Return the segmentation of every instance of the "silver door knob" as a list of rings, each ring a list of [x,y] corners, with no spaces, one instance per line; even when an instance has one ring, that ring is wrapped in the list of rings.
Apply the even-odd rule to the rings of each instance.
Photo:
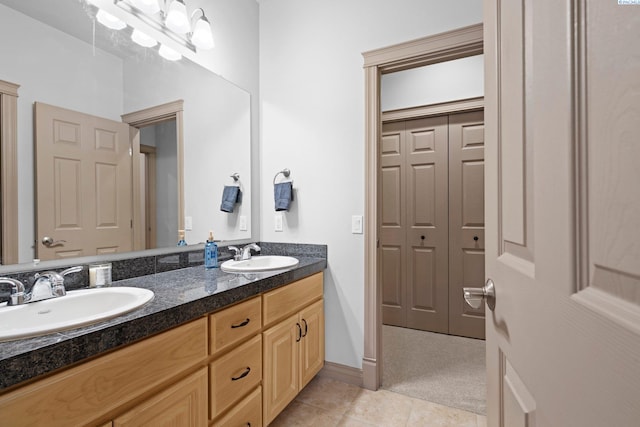
[[[481,305],[483,300],[485,300],[489,309],[493,311],[495,307],[496,302],[495,287],[493,281],[490,279],[488,279],[484,287],[480,288],[471,288],[467,287],[463,288],[463,292],[464,298],[467,304],[473,308],[478,309]]]
[[[65,243],[67,242],[64,240],[54,240],[53,238],[46,236],[42,239],[42,244],[47,247],[50,247]]]

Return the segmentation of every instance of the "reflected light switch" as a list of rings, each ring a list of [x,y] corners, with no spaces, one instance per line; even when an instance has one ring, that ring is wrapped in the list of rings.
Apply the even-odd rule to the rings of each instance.
[[[193,229],[193,225],[192,218],[191,216],[185,216],[185,220],[184,224],[186,232],[187,231],[189,231]]]
[[[242,231],[247,231],[247,218],[245,215],[241,215],[239,218],[239,230]]]

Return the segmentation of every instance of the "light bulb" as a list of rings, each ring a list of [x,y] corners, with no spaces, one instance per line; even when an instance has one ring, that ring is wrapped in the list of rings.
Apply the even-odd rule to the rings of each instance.
[[[175,32],[179,34],[184,34],[190,31],[190,27],[189,20],[187,15],[186,6],[182,0],[173,0],[170,5],[168,9],[166,18],[165,22],[168,28]]]
[[[160,11],[160,8],[158,0],[130,0],[133,5],[138,9],[147,14],[151,15],[155,14]]]
[[[176,61],[181,59],[182,55],[178,52],[171,48],[163,44],[160,45],[159,52],[160,56],[170,61]]]
[[[157,41],[151,37],[141,31],[137,29],[134,29],[131,38],[134,42],[141,46],[146,47],[152,47],[156,45]]]
[[[126,27],[125,23],[116,17],[108,13],[101,9],[99,9],[96,17],[98,21],[103,25],[111,29],[120,30]]]
[[[191,39],[192,43],[198,48],[206,50],[214,48],[214,42],[213,38],[210,24],[207,19],[203,16],[197,20],[195,26]]]

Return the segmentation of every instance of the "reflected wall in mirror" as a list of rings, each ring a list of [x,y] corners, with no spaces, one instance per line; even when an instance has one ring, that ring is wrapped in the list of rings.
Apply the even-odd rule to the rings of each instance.
[[[94,21],[95,9],[82,0],[59,0],[52,2],[29,0],[0,0],[0,39],[5,40],[0,45],[0,79],[20,85],[18,93],[18,172],[15,184],[18,190],[19,263],[29,262],[36,257],[36,251],[44,235],[36,235],[34,224],[37,216],[35,198],[34,103],[39,102],[120,122],[122,115],[179,100],[183,100],[182,129],[174,130],[183,137],[183,166],[181,177],[171,177],[171,172],[162,165],[162,161],[174,164],[177,175],[181,172],[174,158],[156,158],[156,170],[165,173],[164,177],[157,176],[155,191],[157,207],[155,238],[144,237],[145,247],[173,246],[177,241],[176,216],[180,225],[186,218],[193,228],[186,231],[186,241],[191,244],[203,242],[211,229],[217,240],[251,239],[251,229],[239,230],[240,217],[244,216],[250,225],[251,202],[250,137],[250,97],[247,92],[209,71],[185,59],[177,62],[169,62],[159,57],[156,51],[140,47],[129,40],[131,28],[118,32],[106,29]],[[233,185],[232,173],[239,173],[243,197],[232,213],[220,212],[220,203],[224,185]],[[175,181],[183,181],[183,213],[179,212]],[[148,152],[151,145],[144,129],[137,137]],[[175,212],[169,210],[167,203],[176,208]],[[147,221],[142,234],[149,231]],[[49,237],[56,239],[54,229]],[[143,171],[139,164],[133,169]],[[97,255],[93,252],[78,255]]]

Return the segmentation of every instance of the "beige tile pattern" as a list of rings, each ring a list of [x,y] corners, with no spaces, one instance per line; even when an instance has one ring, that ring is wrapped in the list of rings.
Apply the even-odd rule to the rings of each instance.
[[[299,426],[330,427],[406,427],[410,426],[429,427],[486,427],[486,417],[473,413],[406,396],[385,390],[371,391],[328,378],[316,377],[274,421],[270,426],[280,427]]]

